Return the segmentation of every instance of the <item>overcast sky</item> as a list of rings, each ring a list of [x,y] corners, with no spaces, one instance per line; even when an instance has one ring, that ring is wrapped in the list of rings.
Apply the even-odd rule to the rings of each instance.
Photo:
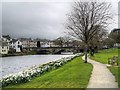
[[[65,28],[64,24],[65,24],[67,18],[66,14],[70,12],[71,7],[72,3],[70,2],[2,2],[2,34],[6,34],[5,35],[9,34],[11,37],[16,38],[25,37],[25,38],[29,37],[34,38],[39,38],[54,39],[60,36],[64,36],[65,34]],[[110,22],[113,24],[109,25],[108,29],[111,30],[114,28],[117,28],[118,26],[117,19],[118,21],[117,14],[118,10],[117,9],[117,2],[112,2],[112,9],[111,9],[113,13],[114,17],[114,19]]]
[[[118,13],[118,18],[119,16],[118,21],[118,28],[120,28],[120,0],[119,2]]]

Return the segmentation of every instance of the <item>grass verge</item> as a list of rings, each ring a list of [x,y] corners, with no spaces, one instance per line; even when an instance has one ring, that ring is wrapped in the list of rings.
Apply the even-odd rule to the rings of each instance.
[[[69,62],[63,66],[55,70],[48,72],[45,74],[41,76],[37,77],[33,79],[29,82],[20,84],[7,86],[6,88],[86,88],[88,84],[92,69],[92,65],[88,63],[87,64],[85,63],[84,62],[81,57],[78,57],[76,58],[70,62]]]
[[[115,76],[116,80],[118,83],[119,89],[120,87],[120,67],[117,67],[112,66],[108,67],[112,74]]]

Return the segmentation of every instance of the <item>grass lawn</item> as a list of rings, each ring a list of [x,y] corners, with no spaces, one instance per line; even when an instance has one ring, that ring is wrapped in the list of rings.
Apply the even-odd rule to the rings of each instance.
[[[84,62],[81,57],[78,57],[76,58],[70,62],[69,62],[63,66],[55,70],[48,72],[41,76],[37,77],[33,79],[29,82],[21,84],[7,86],[7,88],[86,88],[88,84],[92,69],[92,65],[88,63],[87,64],[85,63]]]
[[[110,48],[112,49],[101,50],[97,53],[94,54],[94,56],[89,57],[93,60],[106,64],[108,63],[108,58],[112,58],[114,55],[118,55],[118,49],[116,48]],[[119,50],[120,50],[120,49],[119,48]]]

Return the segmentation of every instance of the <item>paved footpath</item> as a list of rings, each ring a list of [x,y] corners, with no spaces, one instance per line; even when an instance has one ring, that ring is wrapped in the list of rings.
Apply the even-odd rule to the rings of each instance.
[[[112,74],[107,67],[107,65],[94,61],[88,58],[88,62],[92,64],[93,65],[93,69],[90,80],[88,84],[88,87],[86,88],[118,88],[118,85],[116,81],[115,83],[115,78]],[[82,58],[84,61],[84,56]]]

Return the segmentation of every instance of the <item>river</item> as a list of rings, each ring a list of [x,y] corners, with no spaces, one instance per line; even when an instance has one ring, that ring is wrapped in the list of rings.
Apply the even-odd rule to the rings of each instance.
[[[60,58],[69,56],[71,55],[28,55],[24,56],[20,56],[8,57],[0,58],[0,65],[1,63],[0,67],[1,66],[0,70],[1,70],[0,74],[1,76],[0,77],[3,76],[14,73],[16,73],[31,67],[35,65],[39,65],[47,63],[51,61],[54,61],[60,59]]]

